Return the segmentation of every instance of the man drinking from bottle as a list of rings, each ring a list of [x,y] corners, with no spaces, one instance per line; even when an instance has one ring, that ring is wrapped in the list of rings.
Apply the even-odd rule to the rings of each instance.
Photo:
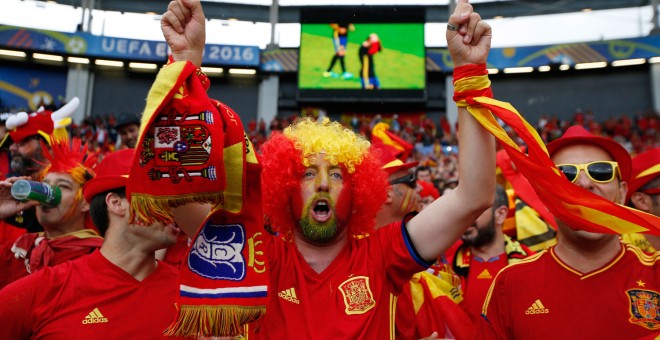
[[[11,186],[20,178],[11,178],[5,181],[0,181],[0,219],[36,206],[36,215],[38,222],[44,227],[44,232],[24,234],[12,243],[6,243],[0,246],[0,288],[20,278],[47,266],[52,266],[90,253],[101,246],[103,240],[93,229],[87,229],[85,225],[92,225],[89,221],[89,205],[83,198],[82,185],[94,177],[92,166],[97,162],[89,154],[79,139],[51,139],[52,152],[44,151],[43,156],[48,162],[43,172],[35,179],[61,193],[58,204],[41,204],[37,200],[18,201],[10,195]]]

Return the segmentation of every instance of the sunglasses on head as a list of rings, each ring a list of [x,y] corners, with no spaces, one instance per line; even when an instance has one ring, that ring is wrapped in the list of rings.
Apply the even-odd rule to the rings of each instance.
[[[404,184],[414,189],[416,188],[416,177],[414,173],[410,173],[410,174],[394,179],[389,182],[391,185],[398,184]]]
[[[607,183],[613,180],[617,174],[621,178],[619,167],[617,162],[609,161],[596,161],[584,164],[560,164],[556,166],[566,177],[571,183],[575,183],[577,179],[580,170],[584,170],[588,177],[593,181],[597,183]]]

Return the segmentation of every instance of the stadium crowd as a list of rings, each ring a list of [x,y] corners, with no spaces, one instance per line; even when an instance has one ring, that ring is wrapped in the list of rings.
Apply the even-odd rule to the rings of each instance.
[[[30,113],[2,114],[0,169],[0,339],[44,338],[291,338],[402,339],[653,338],[660,336],[660,223],[660,138],[658,113],[646,112],[602,119],[593,111],[577,110],[568,121],[546,114],[530,126],[493,98],[485,66],[493,33],[467,0],[459,0],[447,26],[448,50],[455,65],[454,82],[458,119],[455,127],[443,116],[439,121],[402,114],[351,115],[336,121],[307,109],[298,115],[243,123],[230,107],[205,95],[212,84],[200,69],[205,38],[205,19],[200,0],[173,0],[162,17],[162,31],[172,53],[170,62],[157,76],[143,113],[100,114],[72,124],[68,119],[78,100]],[[20,180],[29,180],[30,196],[20,199],[15,191]]]

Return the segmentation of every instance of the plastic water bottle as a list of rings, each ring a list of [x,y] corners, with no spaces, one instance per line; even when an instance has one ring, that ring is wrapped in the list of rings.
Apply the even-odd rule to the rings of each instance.
[[[21,201],[34,200],[39,202],[44,205],[52,207],[57,206],[61,199],[61,193],[58,187],[49,185],[45,183],[21,179],[16,181],[11,188],[11,194],[14,199]]]

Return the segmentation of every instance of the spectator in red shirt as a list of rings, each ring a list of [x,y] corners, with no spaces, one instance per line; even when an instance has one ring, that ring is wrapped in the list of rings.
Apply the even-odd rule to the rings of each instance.
[[[461,288],[464,294],[463,308],[473,317],[479,317],[488,289],[498,272],[509,264],[515,263],[535,253],[528,248],[503,233],[503,225],[509,210],[509,203],[506,191],[501,185],[497,184],[494,205],[479,216],[473,223],[461,236],[462,244],[450,258],[454,270],[462,279]]]
[[[154,250],[173,245],[180,231],[176,226],[156,224],[149,226],[130,225],[130,206],[125,194],[125,188],[134,150],[126,149],[108,155],[99,166],[97,177],[86,184],[83,190],[85,198],[91,206],[92,219],[105,237],[102,248],[91,254],[52,268],[48,268],[13,283],[0,292],[0,318],[5,323],[0,329],[0,339],[22,339],[48,337],[55,338],[84,338],[145,339],[164,338],[162,332],[168,326],[175,314],[174,302],[177,291],[177,271],[172,267],[155,259]]]
[[[61,191],[61,200],[56,206],[38,205],[37,201],[20,202],[12,198],[10,192],[11,188],[18,178],[14,177],[0,183],[0,217],[6,217],[36,206],[36,218],[43,227],[45,232],[29,233],[20,236],[14,243],[6,243],[0,250],[0,287],[49,266],[53,266],[90,253],[101,246],[102,238],[93,230],[87,228],[89,204],[84,201],[82,194],[82,186],[95,176],[92,167],[97,160],[89,155],[86,146],[82,146],[80,139],[52,139],[52,155],[45,150],[43,156],[49,164],[44,171],[43,182]]]
[[[660,317],[657,312],[660,298],[660,271],[658,267],[660,260],[657,252],[649,256],[633,245],[621,243],[619,235],[587,232],[582,225],[569,225],[558,219],[558,244],[531,257],[502,269],[493,282],[483,308],[483,313],[495,332],[495,336],[502,339],[553,338],[572,338],[578,333],[581,338],[639,338],[656,335],[660,326]],[[580,126],[573,126],[560,138],[548,144],[547,149],[552,160],[569,181],[582,188],[618,204],[625,202],[631,170],[631,161],[628,152],[618,143],[610,139],[593,135]],[[579,319],[566,315],[580,315]]]
[[[324,336],[332,334],[345,338],[386,338],[392,334],[392,298],[413,275],[429,266],[460,234],[463,228],[491,204],[495,179],[479,169],[495,167],[495,140],[463,107],[459,107],[461,161],[460,174],[471,180],[462,181],[450,196],[442,197],[417,215],[393,228],[383,228],[373,231],[370,227],[385,195],[384,174],[378,172],[378,163],[369,152],[369,143],[349,130],[325,119],[318,121],[304,119],[284,130],[283,134],[274,134],[261,148],[264,212],[281,237],[265,238],[271,286],[267,289],[280,293],[269,294],[268,311],[258,325],[250,325],[250,338],[282,338]],[[177,0],[163,17],[162,28],[175,60],[188,60],[200,67],[204,43],[204,15],[199,1]],[[490,27],[476,15],[471,15],[472,7],[466,1],[460,0],[450,20],[454,26],[464,25],[462,32],[448,31],[447,38],[452,59],[457,66],[485,63],[490,46]]]
[[[656,147],[652,149],[636,155],[632,160],[633,169],[627,195],[627,201],[630,206],[656,216],[660,216],[660,147]],[[660,237],[649,235],[638,235],[637,239],[640,243],[634,242],[634,244],[646,251],[654,252],[660,248]]]

